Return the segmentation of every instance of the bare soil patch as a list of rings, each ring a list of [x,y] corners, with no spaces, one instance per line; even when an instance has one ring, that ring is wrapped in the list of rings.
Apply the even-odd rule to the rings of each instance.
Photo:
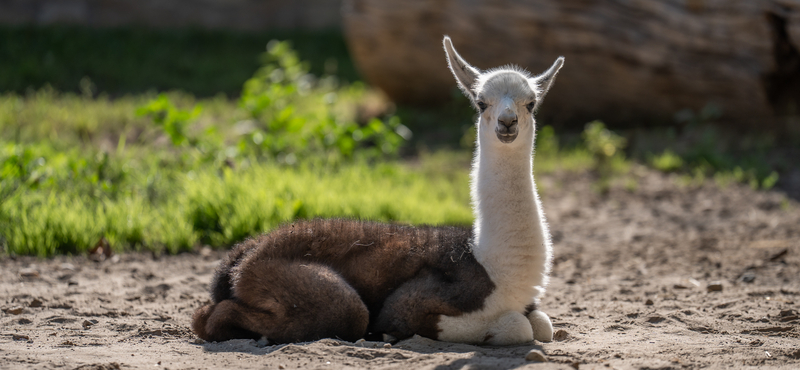
[[[556,249],[551,285],[541,305],[552,317],[557,330],[555,342],[496,348],[446,343],[416,337],[389,347],[377,342],[351,343],[330,339],[305,344],[271,345],[250,340],[203,343],[188,330],[192,312],[209,298],[206,287],[223,252],[205,250],[199,253],[157,257],[137,253],[115,256],[98,263],[85,257],[63,257],[47,260],[17,257],[0,259],[0,369],[34,368],[38,369],[221,368],[449,369],[462,368],[611,368],[668,369],[691,368],[754,368],[795,369],[800,367],[800,204],[777,192],[756,192],[745,186],[683,186],[675,177],[638,169],[636,189],[615,188],[605,195],[593,191],[591,174],[566,173],[538,178]],[[541,350],[547,363],[525,360],[531,349]]]

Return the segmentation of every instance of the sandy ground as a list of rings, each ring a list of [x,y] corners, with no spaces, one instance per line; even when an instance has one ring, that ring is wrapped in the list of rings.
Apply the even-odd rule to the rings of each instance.
[[[137,254],[115,256],[99,263],[84,257],[62,257],[49,260],[7,257],[0,259],[0,369],[36,368],[57,369],[333,368],[409,369],[516,368],[607,369],[751,368],[800,369],[800,204],[776,192],[755,192],[746,187],[684,186],[673,177],[638,169],[638,185],[635,190],[615,189],[603,196],[592,189],[590,174],[562,174],[539,178],[556,248],[552,281],[541,308],[551,315],[557,330],[555,342],[505,347],[485,347],[439,342],[417,337],[390,346],[374,342],[348,343],[330,339],[306,344],[272,345],[249,340],[205,344],[188,329],[192,312],[209,298],[206,289],[222,253],[205,249],[198,253],[166,257]],[[525,360],[531,349],[542,350],[547,362]]]

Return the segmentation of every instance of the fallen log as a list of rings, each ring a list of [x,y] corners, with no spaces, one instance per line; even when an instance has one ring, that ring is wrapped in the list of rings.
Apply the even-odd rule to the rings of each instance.
[[[672,122],[677,112],[713,108],[722,113],[720,120],[754,128],[792,128],[800,131],[800,0],[618,0],[598,2],[585,0],[451,0],[447,1],[345,0],[343,8],[343,27],[353,58],[366,79],[383,90],[396,102],[426,105],[437,104],[453,96],[454,85],[447,69],[440,41],[444,34],[450,35],[459,51],[479,68],[513,63],[532,71],[545,70],[559,54],[566,57],[565,67],[540,116],[553,122],[583,122],[599,118],[616,125],[627,123],[636,125]]]

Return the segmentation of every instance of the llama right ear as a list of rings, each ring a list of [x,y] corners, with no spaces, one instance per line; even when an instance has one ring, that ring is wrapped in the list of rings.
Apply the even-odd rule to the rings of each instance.
[[[455,77],[460,87],[470,99],[474,101],[476,97],[474,87],[480,72],[477,68],[471,66],[458,54],[452,44],[451,40],[448,36],[444,36],[443,42],[448,61],[448,66]]]
[[[560,55],[556,60],[552,66],[546,71],[540,75],[533,78],[533,82],[539,87],[539,95],[536,102],[535,109],[537,111],[544,97],[552,86],[556,76],[564,63],[564,57]]]

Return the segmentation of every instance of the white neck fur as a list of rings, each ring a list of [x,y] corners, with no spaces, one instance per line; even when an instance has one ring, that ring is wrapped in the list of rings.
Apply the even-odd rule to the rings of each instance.
[[[534,124],[528,125],[529,129],[522,131],[516,141],[510,144],[500,143],[491,130],[481,130],[483,122],[479,121],[478,143],[471,176],[471,192],[475,217],[474,229],[475,237],[474,254],[498,286],[520,292],[506,292],[521,299],[530,299],[531,288],[535,290],[532,295],[537,296],[544,291],[549,273],[551,249],[547,225],[543,215],[533,176],[533,158]]]

